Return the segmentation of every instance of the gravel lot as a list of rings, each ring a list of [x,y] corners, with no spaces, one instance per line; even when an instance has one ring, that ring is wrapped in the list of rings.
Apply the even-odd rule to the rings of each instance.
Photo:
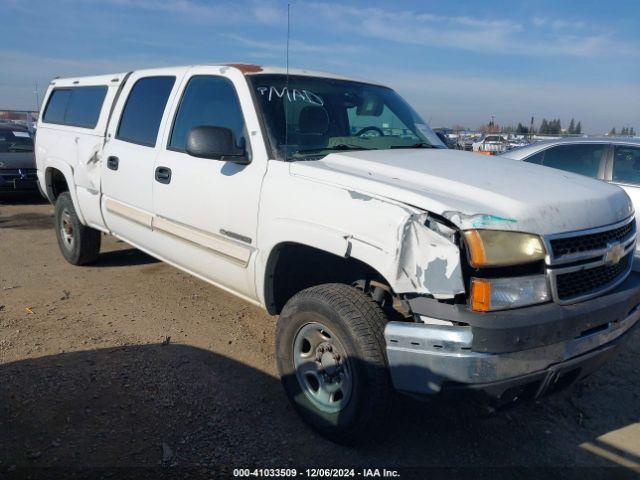
[[[322,439],[304,426],[287,403],[276,375],[272,341],[276,319],[228,294],[160,262],[110,237],[104,237],[101,259],[94,267],[72,267],[60,256],[52,227],[53,208],[48,204],[10,200],[0,205],[0,473],[36,467],[63,467],[68,469],[144,467],[216,469],[252,466],[370,466],[393,467],[430,466],[477,469],[481,467],[589,467],[589,474],[625,476],[640,466],[640,336],[636,334],[615,360],[573,389],[536,404],[526,404],[508,412],[492,413],[486,408],[461,401],[419,403],[401,398],[384,442],[357,448],[338,446]],[[622,469],[595,468],[623,465]]]

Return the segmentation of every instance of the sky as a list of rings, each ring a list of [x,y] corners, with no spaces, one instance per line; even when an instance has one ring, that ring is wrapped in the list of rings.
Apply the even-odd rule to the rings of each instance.
[[[492,114],[499,125],[528,124],[533,115],[537,126],[542,118],[560,118],[565,128],[572,117],[582,122],[585,133],[605,133],[612,127],[632,126],[640,132],[640,4],[638,0],[592,1],[438,1],[375,0],[326,2],[290,0],[290,66],[331,72],[381,82],[397,90],[434,127],[459,124],[473,129],[488,122]],[[287,1],[264,0],[209,1],[199,0],[0,0],[0,108],[33,109],[51,78],[118,72],[150,67],[204,63],[240,62],[284,66],[286,61]]]

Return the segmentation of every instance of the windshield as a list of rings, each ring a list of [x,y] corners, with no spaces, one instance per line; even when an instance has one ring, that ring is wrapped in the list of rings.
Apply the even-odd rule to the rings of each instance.
[[[16,129],[8,129],[0,128],[0,152],[6,153],[9,152],[33,152],[33,141],[29,133],[25,131]]]
[[[278,158],[292,160],[323,156],[338,150],[378,150],[396,148],[446,148],[432,130],[402,98],[389,88],[357,82],[317,77],[277,75],[273,74],[261,74],[248,77],[254,92],[276,154]]]

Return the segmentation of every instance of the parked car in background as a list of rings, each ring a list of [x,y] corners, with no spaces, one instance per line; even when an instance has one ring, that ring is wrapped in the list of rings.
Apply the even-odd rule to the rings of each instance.
[[[484,135],[472,144],[472,150],[475,152],[484,152],[492,154],[497,154],[505,152],[508,148],[508,142],[506,137],[502,135]]]
[[[627,138],[587,138],[570,138],[539,142],[522,148],[511,150],[503,154],[502,157],[514,159],[567,171],[613,183],[623,188],[631,198],[638,217],[640,210],[640,140]],[[636,260],[640,255],[640,250],[636,250]]]
[[[457,141],[456,149],[467,151],[472,151],[473,149],[473,145],[474,141],[478,138],[468,135],[459,135]]]
[[[39,191],[37,179],[37,172],[34,153],[34,142],[29,130],[23,126],[8,123],[0,125],[0,194],[34,193]]]
[[[524,147],[530,145],[531,143],[529,140],[521,136],[519,137],[513,137],[509,136],[507,148],[509,150]]]

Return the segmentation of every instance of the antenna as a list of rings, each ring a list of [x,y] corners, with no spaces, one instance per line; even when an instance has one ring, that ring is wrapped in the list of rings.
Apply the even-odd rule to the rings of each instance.
[[[287,3],[287,26],[286,49],[286,80],[285,82],[286,96],[288,99],[289,93],[289,54],[290,32],[290,3]],[[288,140],[288,117],[287,112],[289,106],[285,99],[285,97],[283,94],[284,120],[285,118],[285,161],[288,161],[288,153],[289,149]]]
[[[287,29],[286,50],[286,72],[288,78],[289,72],[289,54],[290,32],[290,3],[288,3],[287,6]]]

